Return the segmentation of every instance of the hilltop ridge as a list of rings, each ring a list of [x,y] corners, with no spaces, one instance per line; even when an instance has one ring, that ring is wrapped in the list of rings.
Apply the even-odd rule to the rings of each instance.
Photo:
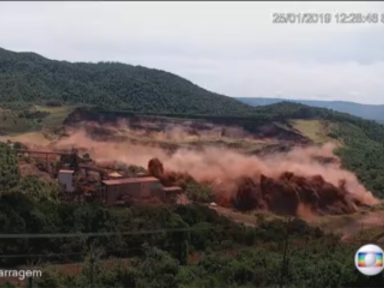
[[[113,62],[85,63],[73,63],[62,61],[51,60],[37,54],[28,52],[15,53],[1,48],[0,53],[0,102],[32,102],[57,101],[64,103],[78,103],[98,105],[106,108],[137,112],[170,113],[178,113],[220,115],[248,114],[252,111],[251,107],[230,97],[211,92],[200,87],[185,79],[171,73],[159,70]]]

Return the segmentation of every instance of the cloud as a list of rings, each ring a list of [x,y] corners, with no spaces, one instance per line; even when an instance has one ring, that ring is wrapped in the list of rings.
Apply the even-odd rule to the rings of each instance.
[[[273,12],[302,12],[356,12],[384,13],[384,3],[319,3],[306,3],[226,2],[158,2],[98,2],[78,3],[72,2],[10,3],[2,2],[0,6],[0,44],[3,48],[19,51],[33,51],[54,59],[74,61],[117,61],[163,69],[183,76],[208,89],[232,96],[248,96],[340,99],[371,103],[384,103],[383,86],[378,79],[383,75],[384,49],[384,24],[366,25],[317,24],[311,25],[277,25],[271,23]]]

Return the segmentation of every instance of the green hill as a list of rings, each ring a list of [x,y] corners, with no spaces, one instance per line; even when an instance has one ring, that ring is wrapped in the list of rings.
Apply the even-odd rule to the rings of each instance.
[[[176,75],[163,71],[118,63],[106,62],[94,64],[90,63],[73,63],[50,60],[34,53],[17,53],[0,49],[0,102],[28,102],[43,103],[47,101],[56,101],[68,103],[80,103],[97,105],[107,108],[138,112],[169,113],[198,114],[221,115],[248,114],[252,111],[251,107],[229,97],[210,92]]]
[[[345,101],[303,100],[284,99],[278,98],[262,98],[238,97],[236,99],[246,104],[254,106],[260,106],[273,104],[284,101],[288,101],[296,103],[299,103],[313,107],[326,108],[360,117],[365,119],[374,120],[384,124],[384,105],[375,105],[363,104]]]

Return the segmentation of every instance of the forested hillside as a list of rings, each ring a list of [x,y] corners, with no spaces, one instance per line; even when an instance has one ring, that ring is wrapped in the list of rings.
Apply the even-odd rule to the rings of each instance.
[[[204,114],[219,115],[249,114],[252,108],[229,97],[210,92],[176,75],[163,71],[137,66],[109,62],[93,64],[89,63],[73,63],[50,60],[33,53],[17,53],[0,49],[0,102],[28,102],[43,103],[49,101],[53,101],[65,103],[76,103],[93,104],[107,108],[138,112]]]
[[[277,98],[261,98],[239,97],[235,98],[246,104],[254,106],[263,106],[278,103],[284,101],[289,101],[294,103],[298,103],[314,107],[324,108],[331,109],[336,111],[350,114],[355,116],[365,118],[363,119],[375,120],[381,123],[384,123],[384,105],[375,105],[363,104],[345,101],[338,101],[304,100],[285,99]]]

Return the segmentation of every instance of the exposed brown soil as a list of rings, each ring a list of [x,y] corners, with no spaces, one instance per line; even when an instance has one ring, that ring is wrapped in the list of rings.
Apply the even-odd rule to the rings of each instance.
[[[253,138],[257,139],[272,138],[297,144],[306,144],[311,143],[300,132],[290,127],[283,128],[277,123],[267,121],[259,122],[252,119],[248,119],[221,117],[180,118],[144,115],[136,115],[124,113],[113,113],[105,111],[95,111],[83,108],[78,108],[65,119],[64,124],[68,127],[79,127],[80,122],[82,126],[85,123],[93,123],[97,125],[92,128],[99,136],[107,136],[108,131],[102,131],[104,127],[118,127],[123,125],[133,131],[145,131],[144,135],[156,133],[166,134],[175,132],[190,136],[215,135],[220,137],[239,138]]]

